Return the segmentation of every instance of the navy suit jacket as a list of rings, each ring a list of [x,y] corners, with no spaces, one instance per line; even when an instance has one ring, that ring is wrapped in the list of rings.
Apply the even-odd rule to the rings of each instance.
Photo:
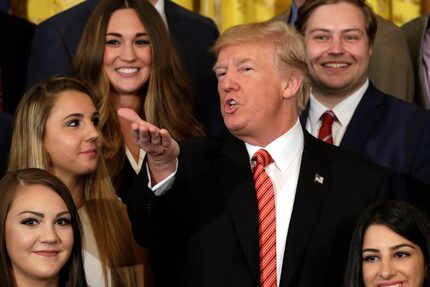
[[[192,12],[168,0],[165,0],[165,11],[169,29],[174,44],[177,49],[181,62],[186,72],[193,90],[194,102],[193,107],[197,118],[205,127],[210,135],[224,135],[226,131],[220,113],[216,79],[212,69],[215,62],[215,56],[208,51],[219,35],[217,27],[211,19]],[[88,0],[48,19],[40,24],[35,31],[27,73],[27,88],[43,79],[56,75],[72,76],[72,63],[82,34],[89,17],[100,0]]]
[[[127,206],[135,237],[139,244],[147,246],[152,250],[174,250],[167,259],[161,261],[161,272],[169,282],[159,286],[214,287],[259,287],[259,274],[257,212],[257,204],[253,179],[245,144],[233,136],[217,142],[206,139],[192,139],[180,143],[179,167],[172,188],[163,196],[157,197],[147,188],[148,180],[146,170],[140,173],[128,195]],[[283,262],[280,286],[308,287],[313,286],[341,286],[351,235],[358,215],[373,202],[385,198],[388,176],[381,168],[351,153],[317,140],[305,131],[305,140],[297,188]],[[178,261],[177,273],[171,272],[166,265]],[[322,184],[314,179],[317,174],[324,178]]]
[[[3,113],[0,112],[0,179],[3,175],[7,168],[8,157],[10,148],[12,133],[12,119],[10,115]]]
[[[430,186],[430,112],[416,106],[397,99],[383,93],[370,84],[354,113],[339,146],[357,153],[390,170],[392,173],[397,195],[401,199],[406,199],[413,194],[406,194],[409,184],[417,180]],[[308,116],[309,105],[300,118],[304,127]]]
[[[18,104],[24,93],[25,79],[25,73],[30,53],[32,38],[36,25],[18,17],[0,11],[0,32],[2,36],[2,40],[0,46],[0,58],[1,78],[3,84],[3,88],[5,112],[13,115]]]

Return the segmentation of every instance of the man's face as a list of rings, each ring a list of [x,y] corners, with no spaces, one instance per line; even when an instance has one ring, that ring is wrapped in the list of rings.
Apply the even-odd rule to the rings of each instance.
[[[307,21],[304,32],[304,36],[309,70],[312,83],[313,93],[317,96],[334,96],[342,98],[349,96],[367,81],[368,73],[369,60],[371,53],[371,49],[365,27],[365,21],[363,12],[357,7],[351,4],[344,2],[340,3],[324,5],[316,8]]]
[[[247,43],[228,45],[222,48],[218,56],[217,62],[215,66],[215,71],[218,81],[218,91],[220,96],[221,112],[223,116],[225,124],[232,134],[248,142],[252,143],[256,139],[261,138],[271,132],[274,136],[279,133],[279,127],[287,118],[281,107],[283,103],[285,77],[281,78],[275,63],[275,48],[273,43],[260,41],[253,41]]]

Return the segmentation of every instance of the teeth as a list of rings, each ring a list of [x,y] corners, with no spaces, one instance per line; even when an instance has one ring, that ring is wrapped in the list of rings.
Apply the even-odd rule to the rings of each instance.
[[[329,64],[324,64],[325,67],[336,68],[340,68],[347,67],[348,65],[344,63],[327,63]]]
[[[388,285],[383,286],[385,287],[401,287],[402,285],[402,283],[396,283],[398,284]]]
[[[236,101],[232,99],[232,100],[229,101],[230,108],[232,108],[238,103]]]
[[[137,72],[139,70],[136,68],[121,68],[117,69],[118,72],[126,74],[129,74]]]

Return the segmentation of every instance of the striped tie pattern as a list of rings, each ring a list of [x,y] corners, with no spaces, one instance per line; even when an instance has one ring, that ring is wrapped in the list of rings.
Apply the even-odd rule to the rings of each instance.
[[[322,122],[319,132],[318,136],[318,140],[319,139],[328,143],[333,144],[332,127],[332,125],[336,117],[333,111],[332,110],[328,110],[321,116]]]
[[[276,271],[276,214],[273,185],[264,168],[273,161],[270,155],[266,150],[261,149],[255,153],[252,159],[255,163],[255,166],[253,170],[255,187],[257,196],[258,210],[259,248],[260,266],[260,287],[277,287],[276,280],[277,280]]]

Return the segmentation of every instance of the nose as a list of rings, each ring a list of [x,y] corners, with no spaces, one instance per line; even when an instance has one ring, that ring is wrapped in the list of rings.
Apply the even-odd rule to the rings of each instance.
[[[88,126],[87,133],[87,140],[90,142],[96,142],[98,140],[99,136],[99,132],[96,126],[91,122]]]
[[[237,80],[236,81],[235,77],[232,72],[229,72],[224,75],[222,79],[219,79],[218,85],[219,87],[220,92],[222,91],[226,93],[237,90],[239,87]]]
[[[46,243],[50,243],[50,244],[58,242],[59,238],[54,224],[45,224],[43,228],[42,227],[42,232],[40,238],[41,242]]]
[[[379,275],[381,278],[387,280],[387,279],[391,279],[395,274],[395,268],[393,268],[393,266],[390,260],[382,260],[381,263]]]
[[[339,37],[333,37],[333,38],[330,44],[328,53],[334,55],[339,55],[343,53],[344,51],[343,43],[341,38]]]
[[[131,62],[135,60],[136,59],[136,55],[135,50],[133,44],[127,43],[125,43],[121,48],[120,59],[123,61],[127,62]]]

